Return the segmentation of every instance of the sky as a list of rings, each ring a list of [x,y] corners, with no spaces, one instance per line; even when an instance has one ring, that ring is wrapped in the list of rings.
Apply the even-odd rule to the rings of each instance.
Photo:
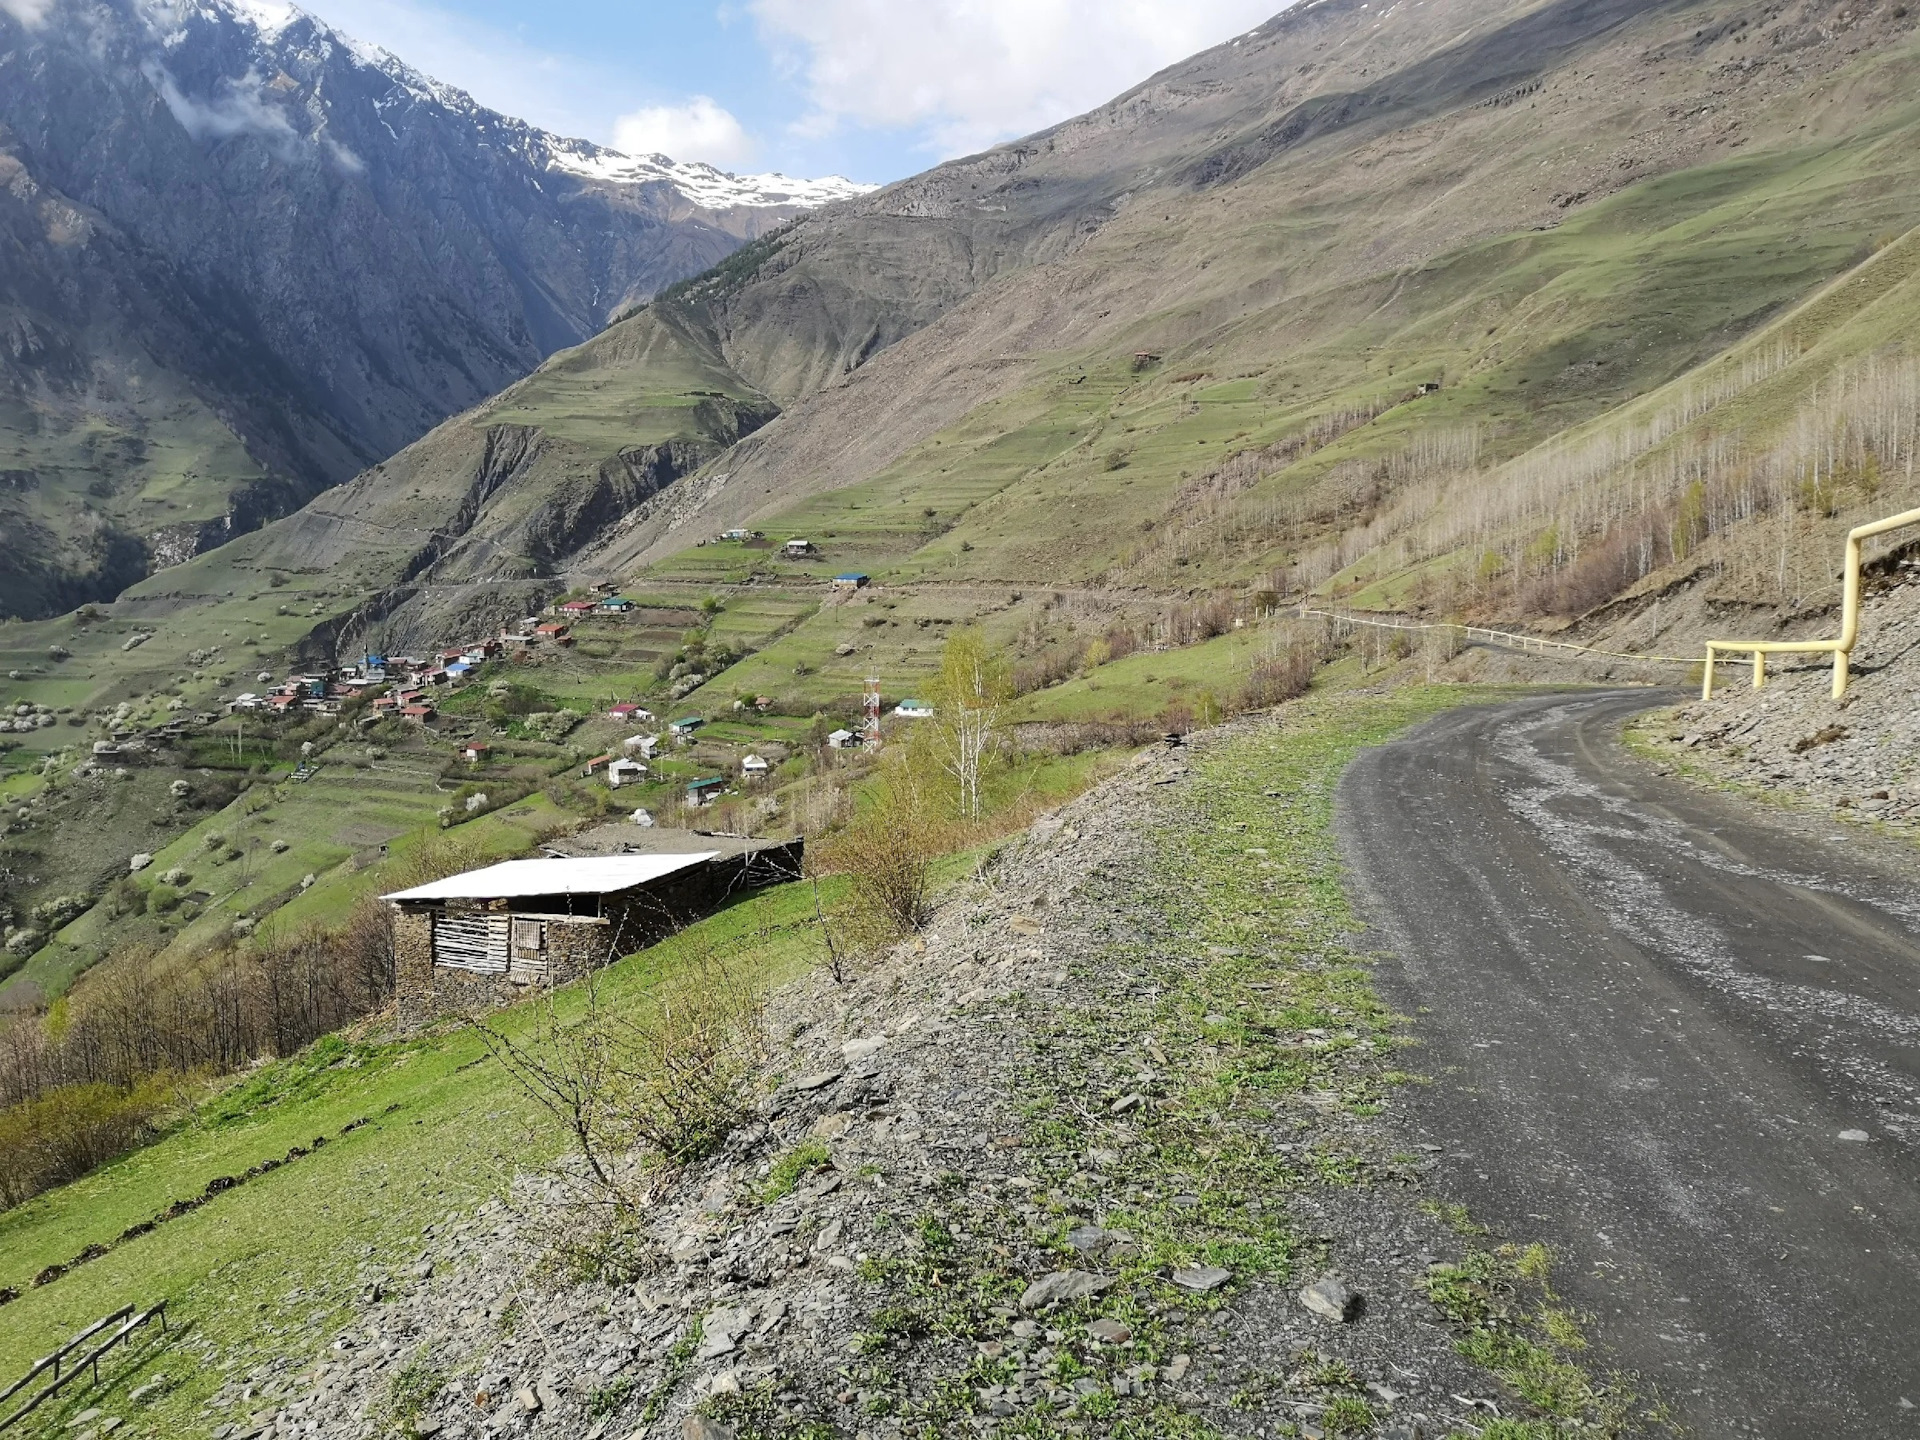
[[[298,0],[302,8],[472,94],[482,104],[559,133],[639,153],[659,152],[740,172],[779,171],[791,176],[839,175],[880,184],[1036,130],[1096,106],[1168,64],[1251,29],[1282,8],[1287,0],[539,0]]]

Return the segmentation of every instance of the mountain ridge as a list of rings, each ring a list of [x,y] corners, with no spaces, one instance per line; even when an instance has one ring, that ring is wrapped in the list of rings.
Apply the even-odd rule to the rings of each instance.
[[[599,330],[609,318],[809,207],[861,191],[852,182],[728,176],[710,166],[624,156],[509,119],[291,7],[236,6],[224,0],[60,0],[31,25],[0,12],[0,163],[7,170],[14,249],[0,304],[15,341],[0,357],[0,469],[22,478],[0,497],[0,518],[16,541],[0,564],[0,610],[37,615],[112,596],[146,570],[177,561],[300,505]]]
[[[462,532],[469,554],[502,547],[535,501],[512,498],[619,454],[624,407],[647,395],[648,415],[674,412],[693,482],[645,494],[608,529],[516,572],[551,589],[662,566],[709,573],[688,542],[735,525],[822,529],[864,485],[966,525],[1004,514],[1000,536],[959,529],[908,557],[887,546],[850,557],[919,579],[961,567],[1009,581],[1068,562],[1085,578],[1138,564],[1110,533],[1089,547],[1071,533],[1070,508],[1116,484],[1128,490],[1129,524],[1173,526],[1194,466],[1139,431],[1177,432],[1179,411],[1238,406],[1256,423],[1187,452],[1207,470],[1228,450],[1279,444],[1295,461],[1249,497],[1347,483],[1342,470],[1428,426],[1478,425],[1498,459],[1668,381],[1845,270],[1880,211],[1897,224],[1902,202],[1864,197],[1861,159],[1824,213],[1808,202],[1825,153],[1869,155],[1874,127],[1910,134],[1895,92],[1912,69],[1911,27],[1888,9],[1856,22],[1829,5],[1680,4],[1627,0],[1368,6],[1321,0],[1151,77],[1107,105],[1031,137],[949,163],[780,228],[439,432],[405,473],[432,472],[435,444],[511,415],[552,442]],[[1048,418],[1084,375],[1106,367],[1140,413],[1082,417],[1071,436]],[[986,492],[942,495],[946,444],[1014,455]],[[757,425],[701,433],[695,401],[703,388],[780,410]],[[374,526],[396,502],[386,466],[335,499]],[[298,523],[262,537],[250,564],[313,567]],[[1301,452],[1292,437],[1354,407],[1373,417],[1345,438]],[[1169,380],[1180,369],[1260,377],[1234,401]],[[1794,215],[1805,241],[1775,257],[1757,229]],[[1714,247],[1754,270],[1752,283],[1726,287],[1711,279]],[[1019,534],[1043,548],[986,560]],[[1739,221],[1722,198],[1745,192],[1757,207]],[[1286,562],[1291,539],[1282,526],[1265,563]],[[1406,406],[1415,379],[1444,391]],[[1260,573],[1252,554],[1217,579]],[[467,464],[449,450],[438,457],[450,478]]]

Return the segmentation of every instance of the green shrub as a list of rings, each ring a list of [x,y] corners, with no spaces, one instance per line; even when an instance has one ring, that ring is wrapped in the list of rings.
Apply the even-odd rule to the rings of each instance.
[[[179,1097],[178,1077],[160,1074],[129,1088],[100,1083],[58,1087],[39,1099],[0,1109],[0,1207],[13,1207],[47,1189],[79,1177],[152,1138],[158,1127],[158,1119]]]
[[[804,1142],[775,1161],[765,1181],[759,1189],[759,1198],[763,1204],[769,1204],[791,1193],[801,1177],[813,1169],[825,1167],[831,1163],[831,1154],[825,1142],[813,1139]]]

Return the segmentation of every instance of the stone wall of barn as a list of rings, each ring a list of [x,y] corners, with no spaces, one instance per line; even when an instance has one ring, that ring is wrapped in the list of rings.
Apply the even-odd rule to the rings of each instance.
[[[484,973],[432,963],[432,907],[399,910],[395,917],[396,1013],[402,1032],[413,1032],[448,1016],[474,1016],[520,1001],[541,988],[570,984],[640,946],[616,941],[616,926],[597,918],[545,917],[547,973],[543,976],[518,967],[502,973]]]

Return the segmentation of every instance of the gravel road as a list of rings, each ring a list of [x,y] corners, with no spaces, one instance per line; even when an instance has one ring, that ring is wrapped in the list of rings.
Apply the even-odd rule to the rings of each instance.
[[[1620,723],[1665,696],[1638,691],[1551,696],[1457,711],[1357,760],[1340,788],[1340,836],[1388,961],[1379,976],[1389,999],[1418,1017],[1419,1069],[1436,1079],[1411,1103],[1420,1138],[1445,1147],[1437,1189],[1456,1196],[1499,1235],[1548,1241],[1559,1257],[1558,1282],[1613,1359],[1635,1371],[1697,1436],[1920,1436],[1920,858],[1910,846],[1756,806],[1663,775],[1619,745]]]

